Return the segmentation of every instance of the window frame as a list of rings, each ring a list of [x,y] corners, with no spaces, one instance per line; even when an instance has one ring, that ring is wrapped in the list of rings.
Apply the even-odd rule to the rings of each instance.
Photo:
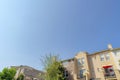
[[[78,65],[81,66],[85,64],[85,58],[83,56],[81,59],[80,57],[77,61]]]
[[[105,61],[105,55],[104,54],[100,54],[100,61]]]
[[[84,72],[87,70],[85,69],[81,69],[80,71],[79,69],[79,74],[80,78],[84,78]]]
[[[69,77],[69,73],[66,69],[64,72],[64,77],[67,78]]]
[[[85,63],[85,58],[83,58],[85,57],[81,58],[81,62],[83,66]]]
[[[109,61],[110,59],[110,54],[108,53],[105,54],[106,61]]]

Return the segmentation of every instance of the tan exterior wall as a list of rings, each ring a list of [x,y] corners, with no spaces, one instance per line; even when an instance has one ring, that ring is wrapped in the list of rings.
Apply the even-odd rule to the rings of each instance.
[[[98,71],[97,68],[100,68],[100,64],[99,64],[100,62],[99,62],[99,59],[98,60],[99,56],[93,55],[88,57],[89,58],[90,74],[91,74],[91,78],[101,78],[102,75],[101,75],[101,73],[98,73]],[[97,72],[98,74],[96,74]],[[101,76],[100,75],[101,75]]]
[[[68,71],[68,75],[70,75],[66,78],[69,80],[74,80],[74,76],[75,72],[74,73],[75,69],[74,71],[75,67],[74,69],[74,63],[75,63],[73,59],[72,60],[66,61],[62,64],[64,65],[66,71]]]
[[[90,65],[88,66],[90,66],[91,74],[91,78],[102,78],[100,79],[105,80],[103,68],[103,66],[113,66],[114,71],[116,68],[115,63],[113,59],[113,57],[111,53],[112,52],[107,51],[109,52],[104,52],[96,54],[90,55],[89,57],[90,61]],[[110,56],[110,60],[106,60],[105,55],[104,57],[104,61],[101,61],[100,58],[101,53],[102,55],[109,54]],[[116,74],[116,71],[115,72]]]
[[[111,51],[111,55],[112,54],[115,66],[116,75],[119,80],[120,80],[120,49],[115,50]]]
[[[86,74],[85,74],[87,79],[90,79],[90,72],[89,74],[90,69],[89,71],[88,57],[87,55],[89,55],[85,52],[82,52],[78,53],[75,57],[75,58],[77,62],[75,63],[78,63],[78,59],[84,58],[84,64],[83,65],[79,65],[77,64],[75,68],[76,68],[76,73],[77,71],[76,75],[77,73],[77,78],[79,76],[80,72],[81,69],[85,69],[86,70]],[[78,80],[80,80],[79,78]]]
[[[97,80],[120,80],[120,62],[118,62],[120,59],[120,48],[116,49],[110,49],[94,53],[95,54],[89,54],[86,52],[79,52],[76,56],[75,54],[74,61],[73,60],[72,64],[70,62],[70,66],[71,65],[73,65],[72,68],[72,72],[75,74],[72,74],[73,80],[91,80],[89,79],[93,78]],[[105,77],[105,72],[106,68],[104,67],[109,66],[112,68],[113,68],[113,70],[115,74],[115,76]],[[87,77],[85,78],[80,78],[80,70],[84,70],[83,69],[87,70],[83,73],[85,73],[84,75]],[[84,58],[84,64],[80,65],[78,64],[78,60],[82,58]],[[104,58],[101,62],[101,55],[103,55],[103,59]],[[116,51],[118,54],[118,56],[115,56]],[[109,56],[109,58],[106,57]],[[72,66],[68,67],[69,68]]]

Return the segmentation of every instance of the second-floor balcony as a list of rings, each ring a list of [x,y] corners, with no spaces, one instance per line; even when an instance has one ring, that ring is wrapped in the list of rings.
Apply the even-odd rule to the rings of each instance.
[[[116,75],[114,74],[111,75],[111,73],[106,73],[105,76],[105,78],[116,78]]]
[[[114,70],[112,66],[106,66],[102,67],[104,68],[104,74],[105,78],[116,78],[116,76]]]

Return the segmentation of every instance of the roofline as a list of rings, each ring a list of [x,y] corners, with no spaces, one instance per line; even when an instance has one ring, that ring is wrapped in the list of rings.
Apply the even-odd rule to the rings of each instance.
[[[99,53],[112,51],[119,50],[120,50],[120,48],[113,48],[113,49],[101,50],[103,51],[96,52],[92,54],[87,54],[90,55],[94,55]]]
[[[115,48],[111,51],[117,50],[120,50],[120,48]]]
[[[94,54],[88,54],[87,52],[87,54],[91,56],[92,55],[99,54],[100,53],[107,52],[111,51],[120,50],[120,48],[112,48],[114,49],[109,49],[96,52],[92,53]],[[63,60],[60,62],[64,62],[74,60],[74,58],[70,58],[70,59]]]
[[[70,59],[63,60],[60,62],[65,62],[69,61],[74,60],[74,58],[70,58]]]

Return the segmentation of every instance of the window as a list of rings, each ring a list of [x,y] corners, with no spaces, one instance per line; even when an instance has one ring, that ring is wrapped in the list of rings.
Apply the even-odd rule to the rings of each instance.
[[[115,51],[114,54],[116,56],[120,56],[120,51]]]
[[[110,56],[107,52],[106,57],[107,62],[109,59],[110,61]]]
[[[117,52],[114,52],[115,56],[117,56]]]
[[[100,72],[100,68],[97,68],[97,71]]]
[[[103,61],[104,61],[104,55],[102,53],[100,56],[100,60]]]
[[[66,70],[65,69],[64,74],[65,78],[69,77],[68,76],[68,71]]]
[[[83,70],[80,70],[80,78],[84,78],[84,75],[83,75],[85,71],[85,69],[81,69]]]
[[[78,65],[82,65],[81,60],[82,59],[78,59]]]
[[[81,58],[81,62],[83,65],[85,61],[84,58]]]
[[[85,63],[85,59],[83,58],[79,58],[78,61],[78,65],[83,65]]]

